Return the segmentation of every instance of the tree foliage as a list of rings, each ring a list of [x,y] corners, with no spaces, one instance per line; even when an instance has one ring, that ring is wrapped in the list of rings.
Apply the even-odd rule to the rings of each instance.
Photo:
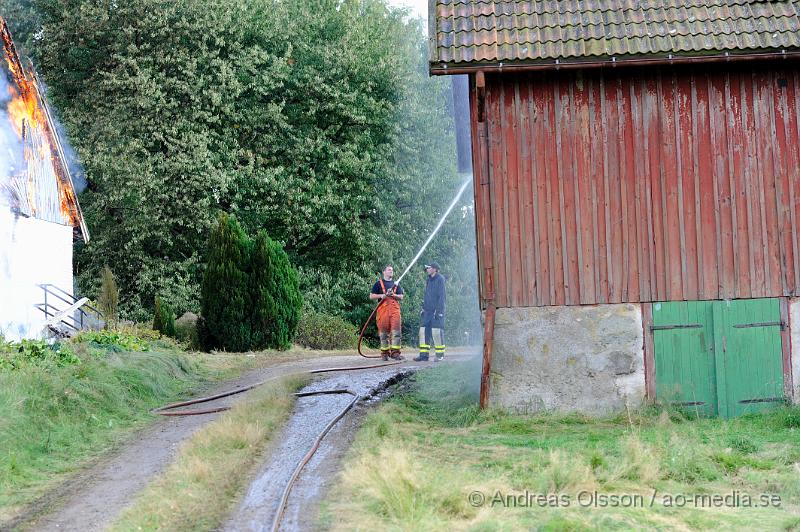
[[[120,307],[127,318],[144,318],[158,293],[180,313],[199,310],[204,268],[214,260],[205,240],[220,212],[233,213],[249,235],[266,230],[299,268],[301,291],[312,294],[307,304],[319,311],[341,315],[355,323],[367,317],[372,307],[366,296],[379,265],[391,262],[402,270],[433,227],[462,180],[456,172],[449,80],[427,76],[427,39],[421,24],[379,0],[134,0],[101,3],[93,0],[4,0],[0,14],[14,13],[16,36],[27,44],[48,84],[50,96],[85,167],[89,187],[80,197],[94,239],[75,254],[81,288],[95,294],[97,273],[106,262],[114,269],[123,296]],[[476,321],[474,260],[462,265],[463,257],[474,257],[474,230],[470,216],[455,216],[447,223],[427,254],[441,262],[449,281],[450,310],[447,322],[458,329]],[[422,271],[414,270],[406,279],[405,316],[414,316],[424,283]]]
[[[268,348],[283,349],[290,347],[298,324],[302,300],[297,272],[280,244],[274,241],[262,230],[252,242],[246,235],[234,217],[223,214],[211,234],[208,245],[208,262],[202,287],[202,307],[205,347],[238,351]]]

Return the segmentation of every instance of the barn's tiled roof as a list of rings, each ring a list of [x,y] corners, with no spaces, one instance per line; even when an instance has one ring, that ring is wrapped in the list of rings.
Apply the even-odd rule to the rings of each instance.
[[[429,0],[431,65],[469,65],[484,62],[528,62],[627,56],[680,54],[695,55],[719,52],[735,53],[800,48],[800,0],[469,0]]]

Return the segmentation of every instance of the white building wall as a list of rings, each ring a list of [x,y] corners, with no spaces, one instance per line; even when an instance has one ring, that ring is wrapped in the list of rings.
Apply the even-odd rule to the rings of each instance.
[[[44,302],[43,291],[37,284],[52,284],[70,293],[73,289],[72,250],[72,227],[35,219],[17,216],[4,208],[0,208],[0,331],[7,340],[17,340],[23,338],[36,338],[41,336],[44,314],[33,306]]]

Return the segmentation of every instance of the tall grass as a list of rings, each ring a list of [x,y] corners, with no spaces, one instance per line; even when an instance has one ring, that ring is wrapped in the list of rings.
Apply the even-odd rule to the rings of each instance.
[[[152,417],[148,412],[152,408],[178,396],[204,379],[201,366],[182,353],[171,351],[156,351],[136,353],[107,353],[103,356],[95,356],[83,351],[81,363],[62,367],[51,365],[26,365],[14,371],[0,371],[0,519],[6,519],[18,513],[22,505],[29,502],[82,463],[86,458],[99,454],[113,444],[120,433]]]
[[[415,383],[368,417],[346,462],[339,489],[331,493],[323,509],[323,525],[332,529],[537,530],[672,529],[796,529],[800,512],[800,432],[797,426],[800,410],[792,408],[730,420],[694,419],[684,413],[654,408],[599,420],[578,415],[541,414],[529,417],[496,410],[482,413],[475,408],[478,366],[453,364],[418,373]],[[654,491],[659,494],[728,493],[775,494],[781,497],[781,507],[739,508],[669,507],[660,495],[652,507],[579,507],[578,493],[639,494],[647,499]],[[571,506],[517,506],[514,499],[491,502],[497,494],[511,495],[528,493],[570,496]],[[487,503],[475,508],[467,502],[472,490],[484,494]]]

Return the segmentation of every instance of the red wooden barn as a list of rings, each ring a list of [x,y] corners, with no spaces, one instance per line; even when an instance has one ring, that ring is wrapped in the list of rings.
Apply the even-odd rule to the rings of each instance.
[[[430,73],[469,75],[473,159],[482,306],[487,321],[482,400],[520,410],[558,409],[600,413],[637,405],[646,399],[670,402],[702,414],[729,416],[771,408],[798,397],[800,354],[791,352],[800,341],[800,155],[800,0],[767,1],[745,0],[430,0]]]

